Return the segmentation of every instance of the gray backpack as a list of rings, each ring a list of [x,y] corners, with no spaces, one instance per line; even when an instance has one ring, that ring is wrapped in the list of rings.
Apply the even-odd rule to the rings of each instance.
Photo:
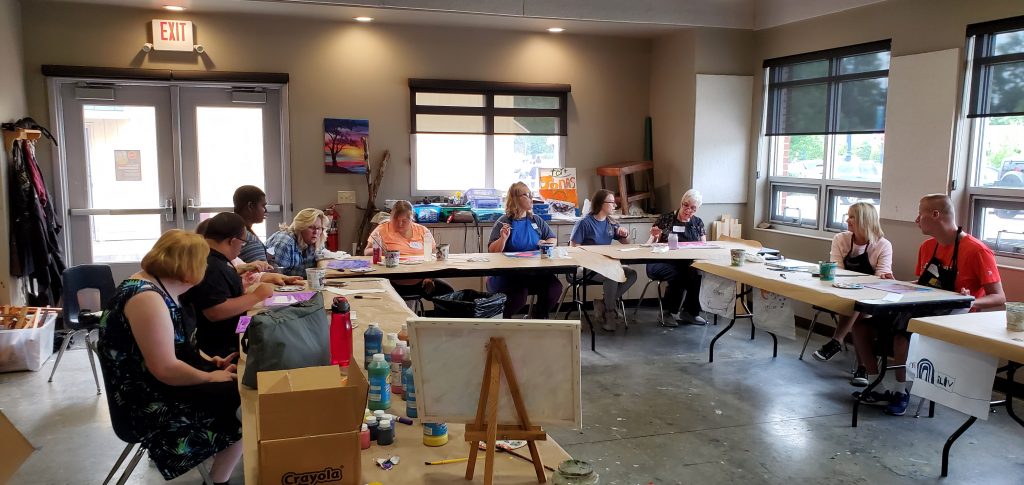
[[[329,345],[329,320],[326,313],[322,296],[319,292],[310,299],[287,306],[270,309],[254,315],[243,337],[242,346],[246,353],[246,364],[241,384],[254,389],[257,387],[257,373],[262,371],[283,370],[307,367],[329,365],[331,360]]]

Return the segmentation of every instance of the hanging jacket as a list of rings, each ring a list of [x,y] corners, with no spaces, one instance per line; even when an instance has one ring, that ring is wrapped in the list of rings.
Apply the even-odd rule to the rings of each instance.
[[[57,305],[62,293],[61,277],[65,266],[61,255],[59,236],[62,228],[58,221],[40,171],[35,159],[35,146],[33,141],[20,140],[15,142],[11,155],[12,162],[9,167],[9,182],[8,199],[10,211],[10,263],[12,276],[25,278],[26,301],[32,306]]]

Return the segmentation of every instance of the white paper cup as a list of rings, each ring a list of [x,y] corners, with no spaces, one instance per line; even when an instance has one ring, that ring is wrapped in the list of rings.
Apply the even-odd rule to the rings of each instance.
[[[315,290],[322,290],[325,286],[325,281],[327,270],[325,269],[310,268],[306,270],[306,278],[309,283],[310,289]]]
[[[1011,331],[1021,332],[1024,331],[1024,303],[1020,302],[1009,302],[1005,304],[1006,308],[1007,329]]]

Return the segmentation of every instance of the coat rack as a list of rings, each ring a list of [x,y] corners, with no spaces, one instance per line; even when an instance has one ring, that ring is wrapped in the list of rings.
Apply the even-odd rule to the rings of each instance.
[[[18,128],[13,130],[4,130],[3,133],[5,151],[10,153],[13,148],[13,145],[16,140],[34,140],[38,139],[42,136],[42,132],[39,130],[26,129],[22,128]]]

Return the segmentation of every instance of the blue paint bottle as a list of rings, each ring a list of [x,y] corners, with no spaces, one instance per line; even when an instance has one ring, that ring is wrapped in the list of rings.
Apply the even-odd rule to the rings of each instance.
[[[369,365],[374,354],[382,353],[382,348],[383,332],[379,327],[377,323],[371,323],[364,333],[364,369],[369,369]]]

